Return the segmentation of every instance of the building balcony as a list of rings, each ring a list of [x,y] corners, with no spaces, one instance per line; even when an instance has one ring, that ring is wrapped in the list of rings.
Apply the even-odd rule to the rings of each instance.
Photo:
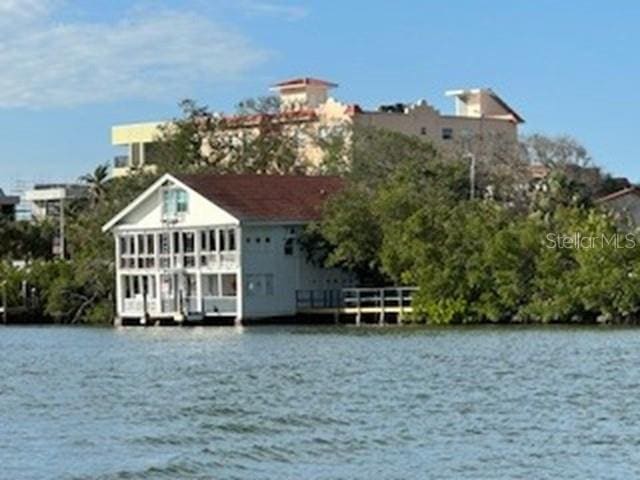
[[[225,297],[209,297],[205,296],[201,300],[197,297],[187,297],[181,300],[179,297],[164,297],[160,299],[148,298],[146,304],[146,313],[152,317],[157,316],[171,316],[182,313],[187,314],[203,314],[207,316],[234,316],[237,311],[237,297],[233,296]],[[141,297],[123,299],[123,311],[121,315],[127,317],[143,317],[145,314],[145,303]]]

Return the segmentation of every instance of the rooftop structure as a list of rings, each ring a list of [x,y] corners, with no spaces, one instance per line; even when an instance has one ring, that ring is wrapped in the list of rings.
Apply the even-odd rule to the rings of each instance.
[[[86,185],[78,184],[57,183],[53,184],[35,184],[32,189],[25,192],[25,199],[31,203],[32,216],[36,219],[41,220],[45,218],[58,218],[60,214],[61,208],[65,201],[68,201],[86,198],[88,194],[88,189]]]
[[[305,131],[295,133],[309,138],[301,142],[300,157],[317,166],[323,154],[314,139],[332,128],[348,124],[381,128],[419,137],[439,145],[452,145],[463,144],[465,149],[481,155],[487,143],[497,138],[515,144],[519,125],[525,120],[492,89],[484,88],[453,90],[445,93],[456,100],[454,114],[443,114],[424,100],[413,103],[398,102],[381,106],[373,110],[368,110],[355,103],[344,103],[333,98],[328,94],[339,85],[330,81],[309,77],[301,77],[278,82],[270,88],[280,98],[280,112],[269,116],[269,120],[279,122],[293,129],[305,125]],[[154,142],[158,139],[162,126],[167,122],[148,122],[113,126],[112,131],[112,145],[126,148],[124,155],[117,156],[114,161],[114,176],[126,175],[135,170],[154,168]],[[265,118],[264,114],[243,116],[226,116],[229,128],[258,133],[257,125]]]

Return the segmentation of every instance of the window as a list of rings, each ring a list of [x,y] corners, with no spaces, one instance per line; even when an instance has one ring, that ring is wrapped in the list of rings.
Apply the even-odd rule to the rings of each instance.
[[[248,274],[246,278],[246,290],[247,296],[274,296],[274,285],[273,274]]]
[[[246,279],[247,291],[246,293],[248,297],[259,296],[264,295],[264,289],[263,276],[258,274],[248,274]]]
[[[160,268],[170,268],[170,237],[168,233],[159,233],[159,264]]]
[[[225,231],[223,230],[219,230],[218,233],[219,243],[218,243],[220,252],[221,251],[226,251],[226,238]]]
[[[421,127],[420,132],[421,135],[425,135],[427,134],[427,130],[426,127]]]
[[[222,296],[227,297],[235,297],[237,293],[237,283],[235,274],[221,274],[221,287],[222,293],[221,291]]]
[[[294,254],[294,239],[292,238],[287,238],[284,245],[284,255],[290,256]]]
[[[187,192],[183,190],[176,190],[176,204],[177,208],[176,209],[178,213],[186,213],[188,208],[188,199]]]
[[[172,188],[163,190],[163,200],[162,213],[164,218],[175,218],[177,215],[186,213],[188,210],[188,196],[186,191],[182,189]]]
[[[200,235],[201,241],[200,250],[203,252],[214,252],[216,249],[216,230],[204,230],[206,231],[201,231]]]
[[[138,258],[137,261],[138,268],[155,268],[155,257],[154,253],[155,249],[155,234],[139,234],[137,237],[137,254]]]
[[[119,240],[120,256],[120,268],[136,268],[137,266],[141,267],[144,265],[138,265],[136,258],[136,235],[122,235]]]
[[[181,235],[183,235],[183,245],[184,253],[193,253],[195,249],[195,244],[194,233],[192,232],[185,232]]]
[[[202,276],[203,287],[203,296],[208,297],[220,297],[219,284],[219,279],[218,275],[209,274]]]
[[[442,139],[445,140],[449,140],[453,139],[453,129],[451,128],[443,128],[442,131]]]
[[[236,251],[236,230],[232,228],[227,229],[222,229],[218,230],[218,241],[219,251]]]
[[[181,253],[182,249],[181,250],[180,233],[178,232],[174,232],[173,235],[173,252],[176,253]]]

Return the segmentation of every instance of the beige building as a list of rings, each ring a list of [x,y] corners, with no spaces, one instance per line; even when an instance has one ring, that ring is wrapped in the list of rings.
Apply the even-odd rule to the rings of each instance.
[[[352,125],[377,127],[423,138],[441,146],[458,146],[474,154],[482,154],[487,143],[499,138],[501,142],[517,142],[518,125],[524,122],[523,118],[494,92],[490,89],[468,89],[447,91],[446,95],[455,99],[455,110],[453,114],[443,114],[424,100],[411,104],[400,103],[379,106],[376,110],[366,110],[354,103],[344,103],[328,95],[338,84],[314,78],[305,77],[279,82],[271,88],[280,100],[280,111],[275,118],[296,129],[303,125],[310,139],[321,137],[334,128]],[[137,169],[153,167],[154,144],[165,122],[153,122],[119,125],[112,127],[112,145],[124,148],[124,153],[114,159],[114,176],[126,175]],[[321,153],[314,141],[304,141],[301,154],[311,165],[318,163]],[[253,116],[243,117],[227,117],[246,132],[256,132]]]
[[[634,228],[640,226],[640,189],[635,186],[631,186],[607,195],[596,200],[596,203],[604,206],[617,214],[621,220],[628,220]]]

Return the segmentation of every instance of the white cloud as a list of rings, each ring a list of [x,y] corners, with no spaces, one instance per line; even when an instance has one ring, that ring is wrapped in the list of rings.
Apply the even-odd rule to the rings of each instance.
[[[0,0],[0,18],[15,20],[16,18],[29,19],[42,16],[48,13],[54,6],[54,0]]]
[[[267,52],[252,45],[246,38],[219,25],[204,17],[193,14],[167,11],[137,16],[137,20],[124,20],[109,24],[97,23],[55,23],[48,18],[21,29],[12,29],[10,36],[0,28],[0,107],[32,107],[69,106],[134,98],[157,98],[176,95],[199,83],[212,83],[228,80],[248,71],[268,58]],[[44,0],[0,0],[0,10],[16,12],[16,4],[30,3],[34,8],[51,4]]]
[[[298,5],[293,5],[260,0],[235,0],[236,4],[246,13],[252,15],[265,15],[277,17],[287,20],[300,20],[308,15],[307,9]]]

